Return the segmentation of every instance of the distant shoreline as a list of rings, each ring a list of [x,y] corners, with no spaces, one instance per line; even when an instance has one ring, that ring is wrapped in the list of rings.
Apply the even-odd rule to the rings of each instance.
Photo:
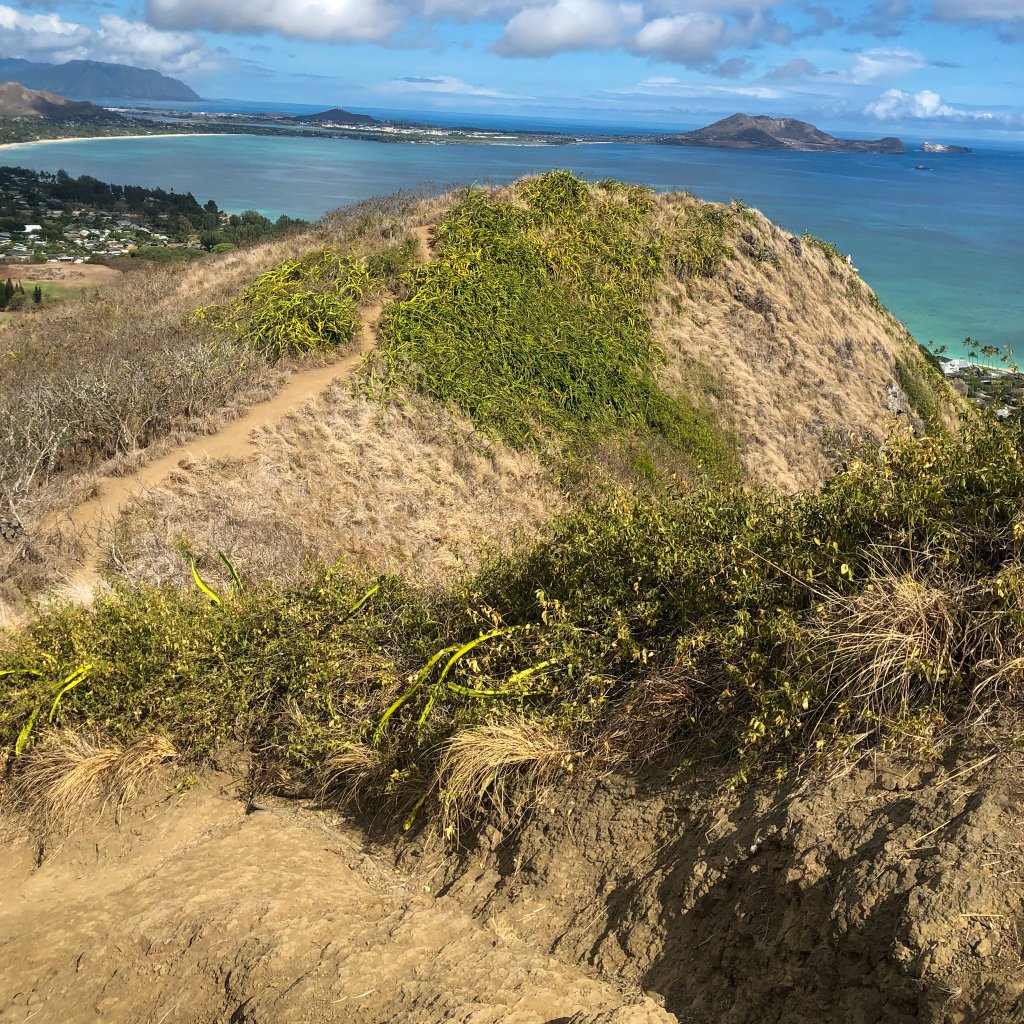
[[[0,143],[0,150],[26,146],[53,144],[68,142],[101,141],[159,138],[194,137],[216,136],[221,137],[236,135],[250,137],[257,137],[259,133],[227,132],[175,132],[171,133],[159,133],[124,135],[106,135],[79,137],[68,137],[17,142]]]

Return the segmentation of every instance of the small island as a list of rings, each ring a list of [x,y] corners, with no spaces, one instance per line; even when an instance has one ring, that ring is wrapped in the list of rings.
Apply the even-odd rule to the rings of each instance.
[[[810,123],[791,118],[776,118],[768,116],[754,116],[738,113],[703,128],[684,133],[662,136],[657,139],[660,144],[686,146],[765,150],[884,153],[905,153],[905,146],[899,138],[888,137],[877,140],[854,140],[837,138],[822,131]]]
[[[922,152],[936,154],[965,154],[973,152],[970,147],[924,142],[921,147]]]

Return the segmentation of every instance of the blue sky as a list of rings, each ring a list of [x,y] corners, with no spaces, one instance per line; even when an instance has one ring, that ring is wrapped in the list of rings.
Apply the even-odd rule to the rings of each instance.
[[[55,62],[84,57],[156,68],[186,81],[204,96],[373,108],[503,113],[667,125],[697,124],[736,110],[803,117],[826,127],[872,132],[954,130],[956,135],[1024,134],[1024,0],[878,0],[874,3],[774,0],[71,0],[19,0],[18,7],[0,5],[3,55]]]

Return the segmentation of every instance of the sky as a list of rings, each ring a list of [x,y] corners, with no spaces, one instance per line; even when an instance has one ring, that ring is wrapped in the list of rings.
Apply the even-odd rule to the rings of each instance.
[[[0,1],[0,55],[57,63],[81,57],[157,69],[185,81],[205,97],[304,103],[352,108],[506,114],[659,126],[691,126],[737,111],[799,117],[829,128],[881,134],[947,129],[958,136],[1024,137],[1024,0],[807,0],[216,0],[21,0],[9,6]]]

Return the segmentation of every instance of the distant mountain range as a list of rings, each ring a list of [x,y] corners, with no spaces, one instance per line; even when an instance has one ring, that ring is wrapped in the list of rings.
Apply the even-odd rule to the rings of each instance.
[[[0,86],[0,114],[15,116],[37,116],[54,121],[83,120],[111,121],[118,119],[117,115],[89,101],[73,101],[50,92],[30,89],[16,82],[6,82]]]
[[[659,138],[659,143],[671,145],[766,150],[896,153],[905,152],[905,146],[899,138],[891,137],[875,140],[853,140],[837,138],[822,131],[809,123],[791,118],[775,118],[767,116],[752,116],[738,113],[698,130]]]
[[[350,112],[342,108],[335,107],[325,111],[308,115],[297,116],[292,119],[296,121],[315,124],[328,123],[358,125],[375,125],[383,123],[372,116]]]
[[[197,93],[184,83],[155,71],[120,64],[83,60],[73,60],[59,65],[34,62],[13,58],[0,58],[0,81],[13,81],[31,89],[43,90],[79,99],[181,100],[188,101],[201,99]]]

